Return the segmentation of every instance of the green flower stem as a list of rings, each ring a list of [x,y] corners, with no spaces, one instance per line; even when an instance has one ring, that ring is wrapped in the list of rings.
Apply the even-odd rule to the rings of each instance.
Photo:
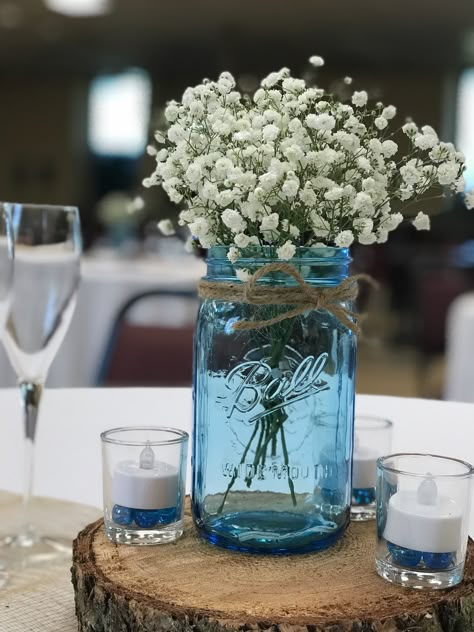
[[[277,438],[275,434],[274,434],[272,438],[271,455],[272,457],[276,457],[277,443]]]
[[[269,444],[278,434],[281,428],[288,417],[287,417],[286,413],[282,413],[281,409],[273,414],[268,416],[267,421],[267,430],[264,443],[259,447],[257,446],[255,457],[257,463],[264,458]]]
[[[288,477],[288,483],[294,507],[297,503],[294,489],[294,485],[289,472],[289,455],[287,449],[284,428],[284,422],[287,420],[288,416],[280,410],[280,418],[276,419],[277,412],[275,415],[275,421],[267,420],[267,429],[265,441],[261,445],[257,446],[255,457],[253,463],[255,469],[259,463],[263,466],[265,463],[268,446],[271,441],[276,440],[278,434],[280,434],[281,439],[284,462],[287,467]],[[249,476],[245,478],[247,487],[250,487],[252,482],[252,477]]]
[[[243,465],[252,446],[257,439],[251,473],[245,477],[245,484],[249,489],[260,465],[264,468],[269,450],[274,459],[277,455],[278,434],[281,439],[284,462],[287,467],[288,477],[288,483],[294,507],[297,505],[293,482],[289,473],[289,457],[287,449],[284,428],[284,423],[289,417],[282,408],[255,422],[255,427],[242,455],[239,465]],[[291,319],[284,335],[274,338],[272,342],[272,352],[268,362],[269,366],[273,369],[278,367],[292,333],[295,319]],[[218,510],[219,515],[222,512],[229,493],[237,480],[239,467],[237,467],[230,481]],[[258,431],[259,435],[257,440]]]
[[[222,513],[223,508],[227,498],[229,492],[236,480],[238,473],[238,468],[236,468],[231,480],[225,493],[221,504],[218,509],[218,514]],[[242,455],[241,460],[239,465],[242,465],[245,461],[247,454],[256,435],[260,424],[260,422],[256,422],[254,430],[249,442],[246,447]],[[261,441],[262,434],[260,438]]]
[[[258,463],[257,454],[259,454],[261,447],[263,443],[266,432],[266,426],[265,419],[256,423],[261,426],[260,434],[257,445],[256,451],[256,455],[252,464],[254,469],[257,467]],[[245,481],[248,487],[250,487],[252,479],[252,476],[246,476]],[[254,435],[252,435],[251,439],[247,445],[246,449],[247,453],[252,442]]]
[[[296,506],[297,504],[294,488],[294,484],[291,477],[289,473],[289,457],[287,448],[286,443],[286,439],[283,426],[282,424],[280,427],[280,432],[283,452],[285,463],[287,467],[288,475],[288,482],[290,489],[291,496],[292,498],[293,506]]]
[[[269,360],[269,365],[272,369],[277,368],[282,357],[282,354],[291,335],[293,327],[289,326],[284,337],[278,339],[273,349],[272,354]]]

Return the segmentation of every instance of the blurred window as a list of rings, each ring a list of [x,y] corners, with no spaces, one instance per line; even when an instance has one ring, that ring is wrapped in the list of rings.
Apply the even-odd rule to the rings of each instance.
[[[46,7],[55,12],[73,17],[93,16],[107,13],[111,8],[111,3],[107,0],[45,0]]]
[[[151,105],[151,83],[149,75],[141,69],[132,69],[119,74],[99,76],[92,81],[89,96],[89,111],[88,140],[91,151],[97,155],[135,157],[143,153],[147,141],[149,128]]]
[[[474,186],[474,68],[469,68],[464,71],[460,78],[458,90],[457,109],[456,142],[456,147],[463,152],[466,158],[466,164],[467,168],[464,174],[468,190]]]

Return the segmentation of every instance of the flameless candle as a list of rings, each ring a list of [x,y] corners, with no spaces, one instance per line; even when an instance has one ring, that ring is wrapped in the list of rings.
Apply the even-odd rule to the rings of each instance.
[[[354,445],[353,456],[352,496],[351,519],[358,521],[375,519],[376,510],[375,505],[377,474],[377,458],[389,452],[391,445],[392,423],[386,419],[367,416],[357,416],[355,420]]]
[[[462,580],[467,545],[473,468],[470,464],[451,457],[426,454],[394,454],[377,459],[377,532],[376,569],[379,575],[391,582],[408,587],[428,589],[444,589],[457,585]]]
[[[387,521],[383,536],[387,541],[398,546],[415,551],[428,551],[432,553],[449,553],[458,549],[462,530],[463,510],[452,498],[439,494],[436,482],[428,476],[421,483],[416,491],[399,491],[390,497],[387,512]]]
[[[138,463],[132,460],[121,461],[117,465],[113,474],[112,491],[112,499],[114,504],[123,507],[144,510],[155,510],[169,508],[175,506],[178,493],[179,475],[177,468],[164,462],[156,461],[154,453],[151,447],[147,445],[140,454],[140,458]]]
[[[174,541],[183,533],[183,519],[185,488],[188,434],[180,430],[171,428],[147,426],[118,428],[109,430],[101,434],[103,463],[104,501],[104,527],[108,539],[115,543],[142,545],[160,544]]]
[[[361,445],[358,434],[356,432],[354,443],[353,466],[353,474],[352,485],[353,489],[360,489],[375,488],[376,484],[376,467],[377,459],[380,455],[374,450],[366,446]]]

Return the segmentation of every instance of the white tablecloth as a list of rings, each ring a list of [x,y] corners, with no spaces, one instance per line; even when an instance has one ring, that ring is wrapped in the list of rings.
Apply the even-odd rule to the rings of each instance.
[[[191,431],[191,392],[187,389],[59,389],[46,391],[42,413],[38,428],[36,473],[34,491],[38,494],[100,507],[102,500],[100,432],[111,427],[146,424],[167,425]],[[474,463],[474,405],[416,399],[358,395],[356,402],[357,412],[387,416],[394,421],[393,451],[416,451],[436,453],[456,457]],[[15,390],[0,390],[0,489],[17,492],[21,489],[22,462],[21,457],[22,433],[18,397]],[[470,532],[474,535],[474,521]]]
[[[47,384],[51,387],[82,387],[93,386],[115,316],[124,303],[135,294],[152,289],[167,289],[192,290],[196,288],[197,281],[205,272],[205,263],[192,255],[163,259],[154,258],[146,259],[104,259],[84,257],[81,268],[82,280],[78,295],[77,305],[70,328],[56,358],[53,362]],[[17,382],[2,346],[0,344],[0,387],[13,386]]]
[[[46,391],[37,442],[37,464],[34,491],[39,494],[101,506],[101,459],[99,433],[106,428],[124,425],[167,424],[189,431],[191,427],[191,391],[187,389],[59,389]],[[394,451],[421,451],[448,455],[474,462],[474,405],[424,400],[362,395],[356,398],[356,412],[389,416],[394,422]],[[78,628],[74,618],[73,596],[67,564],[59,567],[53,582],[48,568],[46,577],[34,568],[21,575],[12,577],[9,585],[0,595],[0,632],[73,632]],[[0,488],[19,492],[22,469],[21,452],[22,436],[16,390],[0,389]],[[78,507],[75,514],[74,507],[66,518],[78,521],[76,531],[83,527],[84,509]],[[474,522],[472,514],[470,533],[474,536]]]
[[[444,394],[445,399],[453,401],[474,402],[474,374],[473,370],[474,348],[474,291],[459,296],[452,304],[447,315],[446,340],[446,372]]]

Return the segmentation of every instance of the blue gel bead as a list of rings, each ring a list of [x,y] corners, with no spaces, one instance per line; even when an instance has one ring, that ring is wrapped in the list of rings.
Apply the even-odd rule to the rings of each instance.
[[[423,560],[427,568],[434,570],[444,570],[454,565],[455,557],[455,552],[441,553],[437,553],[423,552]]]
[[[112,512],[112,516],[113,522],[119,525],[124,526],[128,526],[132,524],[134,520],[134,510],[130,508],[118,505],[114,505]]]
[[[176,521],[177,510],[174,506],[173,508],[168,508],[156,510],[135,510],[135,523],[140,527],[150,529],[158,525],[162,525],[169,524]]]
[[[172,508],[167,508],[159,510],[158,515],[159,513],[159,524],[165,525],[166,524],[170,524],[176,521],[177,517],[177,511],[176,507],[170,507]]]
[[[387,542],[387,546],[390,553],[394,562],[398,565],[411,568],[412,567],[416,567],[420,562],[422,558],[422,552],[410,549],[400,547],[389,542]]]
[[[353,504],[357,506],[358,505],[368,505],[374,503],[376,498],[375,493],[375,488],[354,488],[352,491],[353,500]]]
[[[152,528],[158,524],[158,510],[136,510],[135,515],[135,522],[138,527],[145,528]]]

